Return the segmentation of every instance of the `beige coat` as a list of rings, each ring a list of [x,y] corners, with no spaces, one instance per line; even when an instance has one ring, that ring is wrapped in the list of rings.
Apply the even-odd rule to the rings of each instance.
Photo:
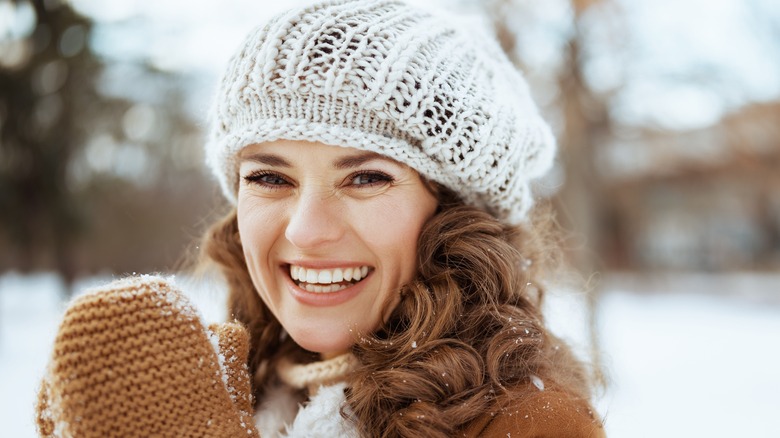
[[[505,409],[494,415],[486,415],[477,419],[462,431],[464,437],[528,438],[582,438],[586,437],[599,438],[606,437],[601,421],[597,417],[595,412],[586,401],[554,389],[538,391],[531,386],[534,395]]]

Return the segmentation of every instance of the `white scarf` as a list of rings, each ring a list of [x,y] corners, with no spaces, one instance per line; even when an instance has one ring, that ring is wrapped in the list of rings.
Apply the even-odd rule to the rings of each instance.
[[[336,437],[359,438],[355,425],[342,417],[341,410],[346,401],[345,395],[346,383],[342,382],[326,386],[321,386],[315,395],[310,398],[308,402],[301,404],[296,396],[294,388],[284,385],[280,385],[267,390],[255,414],[255,424],[263,438],[297,438]],[[349,408],[344,410],[349,414]]]
[[[351,354],[345,354],[329,360],[302,365],[281,361],[276,372],[283,382],[268,389],[258,406],[255,416],[255,424],[263,438],[336,437],[359,438],[355,424],[341,416],[342,408],[347,416],[352,413],[346,405],[345,390],[347,386],[343,379],[358,365],[357,359]],[[302,404],[300,398],[296,396],[296,390],[307,388],[310,395],[309,401]]]

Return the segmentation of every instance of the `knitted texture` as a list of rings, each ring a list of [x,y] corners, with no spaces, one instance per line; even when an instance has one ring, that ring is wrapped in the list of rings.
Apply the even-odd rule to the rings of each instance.
[[[259,437],[253,425],[250,383],[246,362],[249,346],[247,332],[238,323],[214,326],[213,331],[205,329],[190,303],[166,281],[157,277],[142,277],[122,280],[79,297],[67,309],[56,338],[49,368],[42,384],[37,407],[37,422],[40,435],[46,437]]]
[[[471,29],[459,29],[446,20],[400,1],[378,0],[344,0],[324,2],[286,12],[251,33],[232,59],[222,79],[211,114],[211,129],[206,148],[206,160],[230,201],[235,202],[238,184],[238,152],[247,145],[283,139],[310,141],[377,152],[412,167],[425,177],[459,193],[466,203],[482,208],[508,223],[523,223],[533,202],[529,182],[542,175],[551,167],[556,145],[549,127],[539,116],[526,82],[494,40]]]
[[[349,352],[331,359],[307,364],[294,364],[285,359],[281,360],[277,368],[277,372],[281,381],[286,384],[294,388],[299,389],[308,388],[311,394],[320,386],[332,384],[346,379],[348,374],[356,368],[359,363],[356,357]]]

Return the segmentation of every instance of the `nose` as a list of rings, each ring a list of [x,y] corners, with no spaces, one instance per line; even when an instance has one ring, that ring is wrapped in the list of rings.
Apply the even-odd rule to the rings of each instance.
[[[313,249],[339,240],[344,234],[345,225],[337,199],[329,194],[315,191],[300,195],[291,212],[285,232],[286,239],[299,249]]]

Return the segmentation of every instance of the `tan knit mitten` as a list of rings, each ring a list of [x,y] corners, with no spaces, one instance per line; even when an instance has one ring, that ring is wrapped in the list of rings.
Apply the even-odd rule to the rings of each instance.
[[[36,418],[40,435],[44,437],[64,436],[82,438],[103,437],[259,437],[252,422],[250,381],[246,363],[249,346],[247,332],[238,324],[213,325],[207,330],[186,298],[163,278],[144,276],[121,280],[77,298],[67,309],[55,341],[53,354],[39,394]]]

